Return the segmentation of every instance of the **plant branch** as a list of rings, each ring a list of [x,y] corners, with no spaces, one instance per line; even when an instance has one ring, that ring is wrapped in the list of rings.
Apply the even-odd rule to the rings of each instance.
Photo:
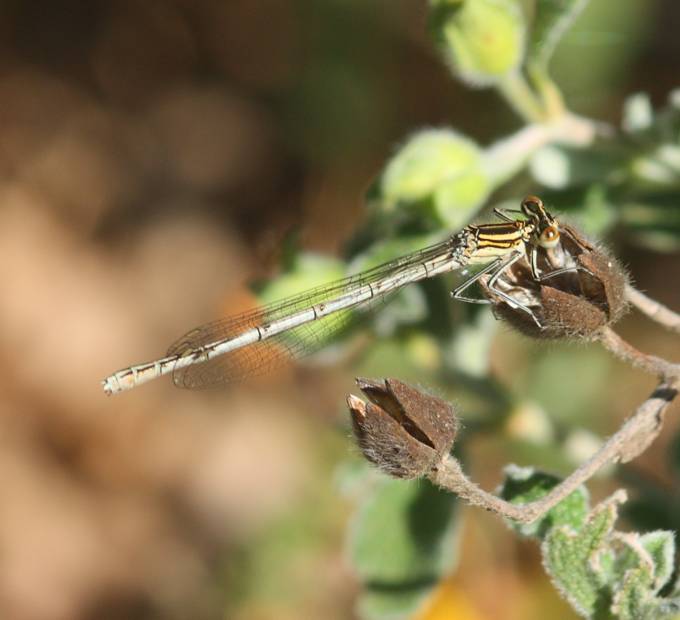
[[[586,118],[566,113],[545,123],[528,125],[510,136],[496,142],[486,149],[484,157],[487,170],[494,180],[495,185],[502,184],[525,167],[527,161],[534,153],[547,144],[558,143],[579,147],[590,146],[600,132],[599,123]]]
[[[649,373],[668,380],[680,378],[680,365],[669,362],[661,358],[641,352],[624,340],[615,332],[610,327],[606,326],[599,330],[597,338],[604,347],[618,358]]]
[[[429,478],[436,484],[457,494],[469,503],[490,510],[507,518],[526,523],[532,522],[545,514],[598,472],[601,468],[610,463],[631,461],[648,448],[661,431],[666,410],[677,395],[680,388],[680,365],[669,362],[661,358],[641,352],[624,340],[607,325],[598,331],[597,338],[607,350],[624,361],[660,377],[660,382],[654,391],[588,461],[584,463],[540,500],[521,505],[511,503],[483,490],[465,475],[458,461],[450,455],[445,455],[429,474]],[[663,324],[673,325],[672,320],[676,315],[664,307],[629,287],[633,293],[633,298],[646,308],[651,316],[663,318]]]
[[[629,284],[625,291],[626,299],[641,312],[651,319],[670,330],[680,334],[680,314],[676,313],[665,306],[647,296]]]
[[[665,412],[678,393],[680,378],[677,376],[669,380],[661,381],[657,387],[615,434],[607,440],[600,450],[542,498],[526,504],[513,504],[483,490],[465,475],[458,461],[450,455],[445,456],[429,475],[432,482],[449,491],[454,492],[469,503],[479,506],[507,518],[526,523],[534,521],[544,515],[551,509],[597,473],[601,468],[610,463],[631,461],[647,448],[660,432]]]
[[[496,86],[498,90],[512,108],[528,123],[542,123],[546,118],[546,113],[540,102],[520,71],[513,71]]]

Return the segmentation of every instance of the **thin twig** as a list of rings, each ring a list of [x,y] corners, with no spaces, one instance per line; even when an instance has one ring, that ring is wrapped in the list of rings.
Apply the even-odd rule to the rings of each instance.
[[[507,518],[526,523],[532,522],[542,516],[593,476],[604,466],[611,462],[628,462],[645,450],[656,437],[662,428],[663,417],[669,405],[677,395],[680,380],[677,376],[672,379],[662,381],[650,396],[635,412],[614,435],[607,440],[600,450],[542,498],[524,505],[513,504],[483,490],[467,477],[456,459],[447,455],[429,476],[434,483],[447,490],[454,492],[469,503],[486,509]]]
[[[644,314],[654,321],[676,333],[680,333],[680,314],[675,312],[644,294],[630,285],[627,285],[625,292],[626,299]]]
[[[485,491],[467,478],[457,460],[447,454],[428,477],[436,484],[457,494],[471,504],[477,505],[511,519],[522,522],[532,522],[543,515],[593,476],[603,467],[612,462],[628,462],[646,450],[662,429],[663,418],[667,408],[677,395],[680,384],[680,365],[640,352],[608,327],[600,329],[598,340],[612,353],[619,358],[661,378],[660,383],[650,396],[621,427],[595,454],[541,499],[524,505],[513,504]]]
[[[662,379],[667,379],[675,377],[680,377],[680,365],[669,362],[661,358],[641,352],[624,340],[608,326],[603,328],[599,331],[598,338],[599,342],[618,358]]]

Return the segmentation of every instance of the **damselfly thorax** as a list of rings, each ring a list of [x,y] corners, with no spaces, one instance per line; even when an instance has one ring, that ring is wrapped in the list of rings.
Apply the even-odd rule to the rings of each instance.
[[[365,308],[408,284],[464,268],[472,264],[487,263],[484,267],[451,292],[454,298],[474,303],[490,303],[485,299],[467,297],[462,293],[483,276],[488,276],[486,286],[513,307],[527,312],[540,325],[532,310],[495,286],[498,278],[518,260],[527,257],[534,277],[538,280],[547,276],[538,272],[537,261],[538,252],[559,244],[559,226],[538,197],[530,196],[522,201],[520,210],[494,210],[503,222],[486,224],[470,225],[443,241],[369,270],[236,316],[216,321],[192,330],[171,346],[166,356],[151,362],[130,366],[111,375],[102,382],[105,392],[110,394],[126,390],[163,375],[172,373],[175,385],[187,388],[201,388],[229,382],[271,369],[290,359],[313,351],[316,343],[324,343],[346,323],[348,313]],[[509,213],[521,215],[521,219],[509,217]]]

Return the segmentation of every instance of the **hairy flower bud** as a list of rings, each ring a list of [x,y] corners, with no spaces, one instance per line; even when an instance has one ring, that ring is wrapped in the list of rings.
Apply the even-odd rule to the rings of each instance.
[[[540,323],[540,327],[526,311],[512,307],[488,287],[488,277],[481,284],[486,295],[493,303],[495,313],[529,336],[546,339],[569,338],[594,338],[601,328],[617,322],[627,309],[624,293],[629,277],[618,261],[602,248],[589,242],[573,226],[561,224],[561,243],[553,250],[540,251],[539,270],[544,277],[552,271],[567,266],[574,267],[572,271],[538,282],[533,277],[527,260],[518,261],[497,280],[496,287],[520,302],[531,310]]]
[[[453,70],[459,78],[473,85],[493,85],[518,68],[523,58],[525,43],[525,21],[517,0],[431,0],[431,10],[430,23],[434,35]]]
[[[424,393],[396,379],[372,380],[359,378],[356,383],[370,402],[366,402],[350,394],[347,401],[350,410],[355,437],[365,457],[386,473],[399,478],[417,478],[426,474],[450,451],[459,427],[452,406],[441,399]]]
[[[403,206],[432,209],[439,221],[453,228],[458,228],[466,222],[473,210],[480,206],[492,189],[488,176],[483,165],[482,152],[476,143],[463,135],[448,129],[428,129],[417,133],[404,144],[386,166],[379,183],[381,201],[388,210]]]

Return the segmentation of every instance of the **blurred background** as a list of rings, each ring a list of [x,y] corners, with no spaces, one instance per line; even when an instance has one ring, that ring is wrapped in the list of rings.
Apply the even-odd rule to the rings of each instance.
[[[356,502],[343,490],[343,468],[360,463],[351,442],[343,403],[356,375],[414,377],[427,385],[429,342],[411,344],[424,363],[403,369],[395,349],[375,347],[371,355],[328,366],[313,362],[215,393],[177,391],[168,378],[115,397],[105,398],[99,380],[118,368],[163,354],[172,341],[195,325],[251,307],[256,302],[248,284],[275,275],[289,239],[306,250],[338,255],[364,217],[363,195],[399,141],[420,127],[451,125],[484,144],[519,127],[519,122],[493,92],[468,89],[451,80],[425,32],[426,2],[403,0],[243,0],[57,1],[5,0],[0,7],[0,259],[3,273],[0,312],[0,617],[11,620],[352,618],[359,585],[346,556],[345,532]],[[522,397],[519,410],[508,414],[499,433],[469,442],[468,471],[489,490],[499,483],[501,466],[510,461],[551,466],[540,446],[546,436],[559,436],[575,463],[648,394],[655,381],[614,361],[595,346],[538,345],[500,328],[492,344],[492,367],[497,380]],[[554,72],[573,110],[618,124],[625,96],[644,89],[659,104],[680,81],[680,6],[673,0],[593,0],[557,53]],[[445,585],[447,617],[513,619],[574,617],[548,583],[534,543],[520,541],[496,518],[468,508],[457,571]],[[643,290],[676,310],[680,307],[680,255],[656,252],[616,233],[609,240]],[[667,493],[677,482],[667,460],[677,425],[671,414],[663,436],[617,479],[592,484],[594,494],[624,485]],[[677,359],[678,341],[636,314],[621,324],[620,332],[643,350]],[[650,527],[680,525],[668,511],[640,510]],[[448,385],[445,393],[462,402],[462,416],[475,418],[475,402]]]

